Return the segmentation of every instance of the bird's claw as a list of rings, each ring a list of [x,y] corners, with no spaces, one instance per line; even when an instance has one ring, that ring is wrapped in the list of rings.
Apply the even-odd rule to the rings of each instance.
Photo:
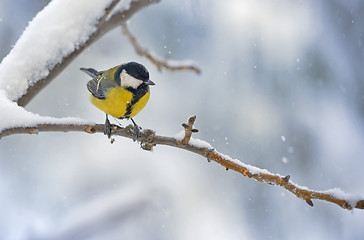
[[[133,122],[134,127],[133,131],[135,135],[134,141],[135,141],[139,138],[140,134],[140,129],[139,127],[131,117],[132,124]]]
[[[134,125],[133,131],[135,135],[135,138],[133,140],[135,141],[139,138],[140,134],[140,130],[138,125]]]
[[[111,126],[110,122],[108,118],[106,118],[105,123],[105,125],[104,134],[107,135],[107,136],[110,140],[111,136]]]

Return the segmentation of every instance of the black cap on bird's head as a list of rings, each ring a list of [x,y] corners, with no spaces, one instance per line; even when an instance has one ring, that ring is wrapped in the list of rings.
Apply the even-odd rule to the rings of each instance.
[[[142,65],[138,63],[134,62],[130,62],[121,66],[128,74],[136,78],[137,79],[145,81],[149,79],[149,73],[146,68]]]
[[[135,79],[143,81],[144,84],[149,85],[155,85],[149,78],[149,73],[148,71],[143,65],[136,62],[128,62],[130,63],[123,64],[119,67],[115,74],[119,77],[120,74],[124,71],[129,75],[135,78]]]

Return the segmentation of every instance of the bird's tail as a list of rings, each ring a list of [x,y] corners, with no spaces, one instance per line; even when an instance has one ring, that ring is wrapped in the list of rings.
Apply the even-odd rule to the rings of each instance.
[[[92,68],[80,68],[80,70],[84,72],[93,78],[97,78],[101,73],[102,75],[102,72],[98,72],[98,71]]]

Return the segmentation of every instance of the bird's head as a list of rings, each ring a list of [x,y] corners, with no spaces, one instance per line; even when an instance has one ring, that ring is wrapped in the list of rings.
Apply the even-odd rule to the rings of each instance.
[[[135,89],[139,87],[139,86],[143,84],[148,86],[149,85],[155,85],[155,83],[150,80],[149,77],[149,73],[146,68],[142,65],[138,63],[134,62],[128,62],[130,63],[123,64],[119,66],[115,73],[115,77],[116,81],[120,83],[120,85],[126,88],[130,88],[130,87]]]

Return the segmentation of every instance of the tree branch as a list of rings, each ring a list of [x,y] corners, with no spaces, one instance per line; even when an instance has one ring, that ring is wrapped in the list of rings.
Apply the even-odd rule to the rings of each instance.
[[[126,36],[138,55],[143,56],[150,60],[152,63],[156,65],[159,70],[163,69],[172,70],[170,71],[181,70],[191,70],[199,74],[201,71],[197,66],[189,61],[174,61],[168,60],[154,54],[147,49],[141,46],[137,41],[128,28],[126,22],[122,22],[121,26],[124,34]]]
[[[181,144],[187,145],[192,136],[192,133],[194,133],[198,132],[198,130],[193,128],[193,125],[196,119],[196,116],[193,116],[188,119],[188,124],[184,123],[181,125],[184,127],[185,131],[185,135],[181,142],[183,143]]]
[[[105,10],[105,14],[100,18],[97,25],[97,29],[89,38],[84,44],[79,46],[75,51],[64,57],[60,64],[58,64],[51,69],[49,74],[44,78],[39,80],[33,85],[28,88],[26,93],[17,100],[18,105],[25,107],[34,97],[66,68],[82,51],[96,41],[105,34],[123,22],[128,20],[134,13],[147,6],[151,4],[159,2],[161,0],[147,0],[131,1],[129,8],[116,13],[114,15],[110,16],[114,8],[121,0],[114,0]]]
[[[350,210],[354,208],[360,209],[364,209],[364,199],[349,199],[349,197],[338,196],[334,191],[315,191],[298,185],[290,181],[290,176],[281,176],[278,174],[274,174],[267,171],[244,163],[236,159],[231,158],[214,150],[209,144],[201,140],[191,138],[187,136],[193,128],[191,119],[188,124],[184,124],[185,131],[186,127],[191,130],[186,131],[183,139],[189,138],[187,143],[183,143],[181,139],[170,137],[156,135],[154,131],[149,129],[141,131],[138,141],[142,149],[150,151],[157,145],[165,145],[182,149],[198,154],[223,166],[224,168],[233,170],[241,174],[246,177],[254,179],[257,181],[279,186],[284,188],[299,198],[304,200],[311,206],[313,206],[312,198],[333,203],[345,209]],[[16,127],[3,130],[0,134],[0,139],[5,136],[17,134],[37,134],[40,132],[64,132],[77,131],[91,133],[104,133],[104,124],[85,124],[39,124],[27,127]],[[134,126],[130,125],[124,128],[116,125],[112,125],[112,135],[125,137],[131,139],[135,139]]]

